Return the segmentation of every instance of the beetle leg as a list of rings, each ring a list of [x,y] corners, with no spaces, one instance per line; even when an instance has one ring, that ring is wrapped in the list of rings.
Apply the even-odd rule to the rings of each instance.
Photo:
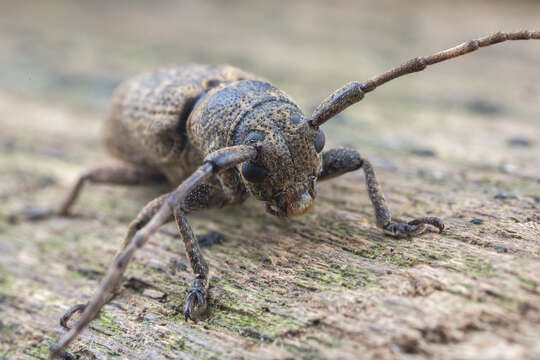
[[[189,291],[184,303],[184,308],[183,312],[186,319],[194,320],[194,315],[201,313],[206,309],[206,298],[208,283],[208,267],[206,262],[202,256],[197,239],[192,230],[181,208],[177,207],[174,211],[174,216],[192,268],[195,275],[195,279],[192,287]]]
[[[184,243],[187,254],[196,277],[195,283],[190,293],[195,293],[202,294],[204,299],[208,283],[207,278],[208,270],[198,246],[197,240],[185,218],[185,214],[198,210],[214,207],[221,207],[234,201],[235,199],[229,196],[223,190],[221,186],[215,186],[211,184],[201,184],[196,187],[186,198],[183,202],[182,206],[178,208],[180,220],[175,216],[181,237]],[[169,195],[169,193],[160,196],[151,201],[142,209],[134,220],[130,224],[126,235],[121,245],[116,254],[118,257],[131,241],[136,232],[146,225],[151,218],[161,207]],[[64,329],[69,329],[68,322],[74,314],[83,312],[87,304],[77,304],[65,312],[60,319],[60,324]],[[197,306],[200,310],[196,312],[202,312],[202,306]],[[189,314],[193,314],[193,303],[191,309]],[[168,221],[173,221],[172,215]],[[110,297],[107,302],[113,297],[112,293]],[[190,301],[186,300],[186,306]],[[193,319],[193,316],[185,316]],[[201,270],[206,268],[206,272]]]
[[[321,172],[318,177],[318,181],[322,181],[337,177],[349,172],[354,171],[362,167],[363,161],[360,155],[356,150],[348,148],[340,147],[324,151],[322,155],[323,159],[323,167]]]
[[[154,170],[135,167],[127,164],[119,163],[101,165],[88,171],[79,177],[75,184],[58,209],[57,213],[62,216],[67,216],[71,208],[81,192],[83,186],[86,182],[108,184],[131,185],[138,185],[156,183],[165,183],[166,179],[164,175]]]
[[[197,238],[193,232],[185,216],[188,213],[198,210],[214,207],[219,207],[238,202],[237,194],[232,194],[224,190],[223,184],[217,181],[215,185],[206,183],[200,185],[189,194],[181,205],[174,208],[173,212],[176,223],[195,277],[192,288],[189,291],[184,303],[183,315],[187,319],[195,320],[196,315],[202,314],[206,307],[206,300],[208,285],[208,266],[201,253]]]
[[[375,211],[377,226],[383,230],[386,234],[396,237],[416,236],[424,232],[427,224],[431,225],[439,229],[441,233],[444,229],[444,225],[443,221],[435,217],[421,217],[409,222],[397,222],[393,221],[380,185],[376,178],[374,170],[370,162],[364,158],[355,150],[347,148],[337,148],[323,152],[323,169],[318,180],[326,180],[360,168],[364,170],[369,196]]]
[[[160,196],[154,199],[144,206],[135,219],[129,224],[127,233],[121,245],[116,254],[117,258],[127,246],[137,231],[143,227],[161,207],[169,194],[169,193]],[[68,322],[73,315],[77,313],[82,313],[88,304],[77,304],[66,311],[60,319],[60,325],[65,329],[69,329]],[[112,296],[104,302],[108,302]],[[168,220],[172,222],[172,217]]]
[[[255,158],[257,151],[254,147],[242,145],[218,150],[208,155],[201,166],[179,186],[167,196],[163,203],[143,227],[135,232],[132,239],[128,240],[125,249],[118,254],[108,270],[97,291],[85,308],[79,320],[60,340],[58,345],[51,353],[52,358],[58,356],[69,344],[87,325],[97,314],[119,282],[125,270],[135,251],[145,245],[149,238],[164,224],[169,221],[174,211],[198,185],[223,170],[228,169],[238,164]]]

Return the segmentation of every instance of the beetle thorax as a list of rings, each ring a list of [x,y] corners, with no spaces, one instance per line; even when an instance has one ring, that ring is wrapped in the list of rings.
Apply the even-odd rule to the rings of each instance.
[[[188,125],[192,142],[206,154],[224,147],[242,144],[254,146],[258,149],[257,159],[238,165],[237,169],[249,192],[258,199],[265,202],[269,211],[276,216],[287,217],[301,215],[311,208],[316,192],[315,181],[322,165],[320,152],[315,147],[315,143],[318,138],[319,131],[310,126],[298,106],[284,93],[270,84],[258,81],[241,81],[213,90],[193,112]]]

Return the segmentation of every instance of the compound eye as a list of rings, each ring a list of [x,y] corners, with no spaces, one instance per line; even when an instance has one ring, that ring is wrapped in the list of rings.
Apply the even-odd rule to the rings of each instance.
[[[255,165],[249,162],[247,162],[242,165],[242,169],[241,169],[243,177],[248,181],[254,183],[259,183],[265,180],[266,176],[266,169],[263,167]]]
[[[315,140],[314,145],[316,152],[319,153],[323,150],[325,143],[325,137],[324,133],[320,130],[319,130],[318,134]]]
[[[255,146],[265,139],[265,135],[259,132],[252,132],[248,134],[244,141],[244,142],[246,145]]]

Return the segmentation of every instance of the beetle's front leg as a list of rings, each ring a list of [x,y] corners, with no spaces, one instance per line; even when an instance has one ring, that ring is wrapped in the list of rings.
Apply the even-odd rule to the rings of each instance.
[[[386,234],[397,237],[415,236],[423,233],[427,224],[431,225],[439,229],[441,233],[444,229],[444,225],[443,221],[435,217],[421,217],[408,222],[399,222],[393,221],[380,185],[376,178],[374,170],[370,162],[364,158],[355,150],[347,148],[335,148],[327,151],[323,153],[323,169],[318,180],[325,180],[361,168],[364,170],[369,196],[374,208],[377,224]]]
[[[206,305],[206,299],[208,283],[208,266],[201,253],[197,239],[190,226],[181,208],[177,207],[174,211],[174,216],[180,235],[182,239],[193,271],[195,275],[195,279],[191,288],[184,302],[184,308],[183,312],[186,319],[194,320],[194,315],[204,312]]]

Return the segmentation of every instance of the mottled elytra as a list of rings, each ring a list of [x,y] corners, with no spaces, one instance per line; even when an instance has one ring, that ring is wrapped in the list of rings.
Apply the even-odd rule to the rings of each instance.
[[[324,151],[325,136],[320,126],[384,83],[407,74],[423,70],[428,66],[507,40],[540,39],[540,32],[521,31],[509,33],[498,33],[470,41],[426,57],[417,57],[389,71],[361,83],[353,81],[332,93],[316,109],[311,117],[306,117],[291,98],[264,79],[231,66],[182,66],[145,73],[123,83],[114,94],[110,114],[105,126],[105,144],[111,155],[123,161],[121,165],[104,165],[91,170],[81,176],[57,212],[67,216],[84,183],[144,184],[168,182],[177,188],[147,203],[130,224],[123,242],[98,291],[86,305],[77,305],[66,312],[60,322],[66,329],[69,318],[76,312],[82,312],[81,318],[61,339],[51,356],[59,355],[96,315],[120,281],[125,270],[134,253],[165,223],[175,220],[195,276],[192,287],[184,303],[183,315],[190,320],[207,307],[208,266],[201,254],[197,240],[186,218],[187,213],[208,208],[239,204],[250,195],[264,202],[268,213],[281,217],[301,216],[311,208],[317,193],[315,183],[363,168],[369,196],[375,211],[376,224],[386,234],[397,237],[421,235],[429,224],[442,232],[445,224],[437,217],[425,216],[406,222],[393,221],[371,163],[354,149],[337,148]]]

